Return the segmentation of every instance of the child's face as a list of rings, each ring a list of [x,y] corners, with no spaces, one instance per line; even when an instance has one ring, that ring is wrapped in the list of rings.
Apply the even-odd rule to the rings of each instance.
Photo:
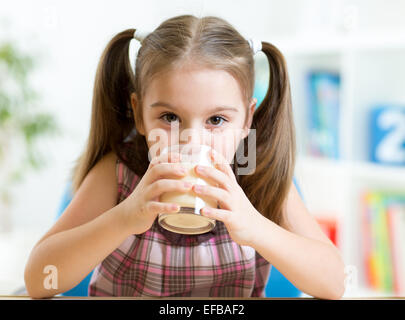
[[[137,127],[137,131],[146,137],[149,149],[157,142],[162,149],[165,145],[194,143],[208,145],[223,154],[230,163],[241,139],[247,136],[251,123],[257,100],[253,99],[249,106],[244,105],[242,94],[237,80],[225,71],[201,68],[184,67],[174,72],[162,74],[151,81],[143,99],[143,123]],[[138,103],[134,93],[131,98],[134,115]],[[174,131],[179,136],[173,136]],[[172,137],[178,139],[172,141]]]

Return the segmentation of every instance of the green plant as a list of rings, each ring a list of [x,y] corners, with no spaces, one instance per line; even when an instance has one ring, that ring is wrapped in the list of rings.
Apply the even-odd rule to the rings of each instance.
[[[10,42],[6,42],[0,45],[0,202],[7,203],[10,201],[10,187],[17,183],[22,181],[28,170],[37,170],[43,167],[46,163],[45,159],[39,150],[38,143],[42,137],[60,132],[53,115],[39,110],[40,96],[32,87],[29,80],[29,76],[33,70],[36,64],[36,60],[31,56],[24,54],[14,45]],[[20,155],[13,154],[17,150]]]

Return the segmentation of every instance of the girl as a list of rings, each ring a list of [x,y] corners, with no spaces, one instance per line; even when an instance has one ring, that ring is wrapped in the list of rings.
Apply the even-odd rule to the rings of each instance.
[[[95,80],[90,133],[86,150],[79,159],[73,175],[74,197],[62,216],[34,247],[25,268],[25,282],[28,293],[33,297],[49,297],[72,288],[94,269],[89,288],[89,296],[245,296],[263,296],[272,263],[298,288],[311,296],[328,299],[339,299],[344,291],[344,265],[338,250],[324,234],[303,204],[292,181],[295,161],[295,137],[288,75],[283,55],[271,43],[261,42],[262,50],[267,57],[270,70],[269,89],[264,99],[255,112],[256,100],[252,98],[254,86],[254,48],[228,22],[216,17],[197,18],[188,14],[169,19],[142,40],[133,73],[127,52],[135,30],[130,29],[117,34],[108,44],[99,63]],[[212,156],[217,164],[215,168],[204,167],[195,171],[200,177],[215,182],[216,186],[185,185],[180,179],[183,175],[178,154],[171,153],[167,164],[159,155],[149,161],[150,133],[156,129],[169,133],[174,122],[181,130],[196,129],[211,133],[211,139],[203,140],[201,144],[210,144],[214,138],[219,144]],[[177,206],[158,201],[161,194],[169,191],[191,192],[201,197],[218,201],[219,208],[200,212],[218,221],[214,229],[202,235],[179,235],[161,228],[156,219],[160,212],[174,213],[178,210]],[[223,152],[231,145],[225,129],[239,130],[238,146],[247,146],[249,128],[256,131],[256,168],[252,174],[238,175],[236,160],[230,165]],[[57,272],[57,285],[44,287],[44,269],[52,265]]]

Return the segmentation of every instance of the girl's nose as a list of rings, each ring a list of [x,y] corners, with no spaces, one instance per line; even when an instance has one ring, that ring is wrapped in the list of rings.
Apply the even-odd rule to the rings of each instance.
[[[211,136],[210,131],[199,128],[188,128],[181,131],[180,136],[180,143],[183,144],[207,144],[210,140],[211,142]]]

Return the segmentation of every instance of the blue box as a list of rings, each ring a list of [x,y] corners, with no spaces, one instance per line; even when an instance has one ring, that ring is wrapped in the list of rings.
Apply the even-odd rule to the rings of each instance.
[[[390,165],[405,165],[405,106],[395,105],[378,105],[373,107],[370,113],[370,121],[369,132],[370,142],[369,140],[370,159],[372,162]]]

